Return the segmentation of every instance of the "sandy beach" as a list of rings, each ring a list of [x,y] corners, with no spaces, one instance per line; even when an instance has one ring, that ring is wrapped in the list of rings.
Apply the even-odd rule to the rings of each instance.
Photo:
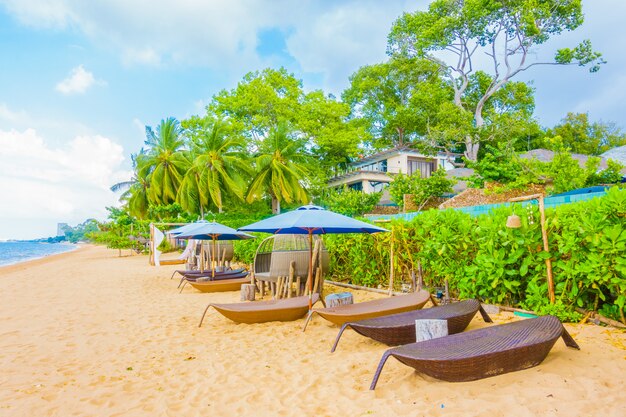
[[[250,325],[232,323],[211,309],[202,328],[196,327],[204,307],[210,302],[230,302],[239,300],[239,293],[204,294],[187,287],[181,295],[176,288],[178,281],[168,279],[176,266],[150,267],[145,256],[118,256],[118,251],[88,245],[73,252],[0,268],[0,416],[366,416],[421,416],[625,416],[626,408],[626,333],[593,325],[566,325],[583,350],[568,349],[560,339],[540,367],[467,383],[447,383],[423,376],[393,359],[386,365],[375,391],[367,389],[386,346],[347,331],[334,355],[328,352],[339,329],[317,316],[304,334],[301,330],[304,321]],[[497,324],[517,319],[508,312],[493,316]],[[380,296],[354,290],[356,302]],[[486,326],[479,314],[470,325],[470,329]]]

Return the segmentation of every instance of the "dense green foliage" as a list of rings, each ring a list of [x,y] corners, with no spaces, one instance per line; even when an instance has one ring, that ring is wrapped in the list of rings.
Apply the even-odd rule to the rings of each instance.
[[[596,310],[600,308],[618,318],[623,315],[626,301],[626,191],[613,187],[605,197],[563,206],[547,211],[547,224],[550,243],[550,255],[543,252],[538,210],[533,204],[531,211],[521,205],[495,210],[492,214],[476,217],[454,210],[424,212],[411,221],[393,221],[391,226],[393,232],[374,235],[327,235],[325,241],[331,255],[331,273],[334,279],[349,280],[355,284],[388,286],[390,238],[394,241],[396,257],[394,266],[397,276],[407,281],[411,271],[417,271],[419,263],[423,269],[426,286],[441,287],[447,279],[454,294],[462,298],[476,297],[488,302],[508,304],[538,311],[557,313],[564,318],[572,318],[572,308],[576,306]],[[558,305],[548,306],[545,259],[546,255],[552,258]],[[506,229],[505,223],[512,210],[522,217],[523,226],[519,229]]]
[[[404,204],[404,195],[408,194],[412,195],[413,202],[418,208],[426,203],[432,198],[440,197],[447,193],[452,192],[452,188],[454,181],[446,177],[446,172],[442,167],[432,173],[431,177],[423,178],[417,174],[409,176],[401,173],[395,176],[389,187],[389,192],[393,201],[402,208]]]
[[[488,146],[488,151],[480,161],[467,164],[476,171],[473,176],[469,178],[470,185],[480,188],[484,187],[486,182],[498,183],[498,187],[493,190],[525,189],[529,184],[542,184],[546,182],[550,184],[547,188],[550,193],[557,194],[580,188],[602,184],[613,184],[619,182],[622,178],[621,170],[625,167],[613,160],[608,160],[605,170],[599,170],[600,162],[599,157],[589,157],[583,169],[578,162],[563,146],[556,147],[553,160],[547,163],[536,160],[521,159],[512,149],[502,149]]]
[[[325,197],[321,201],[321,205],[334,212],[349,216],[361,216],[371,211],[376,206],[380,199],[382,192],[367,194],[360,191],[354,190],[344,186],[343,189],[329,191]]]
[[[590,122],[587,113],[568,113],[561,123],[546,131],[545,136],[538,137],[533,142],[533,147],[557,150],[561,146],[568,148],[571,152],[589,155],[599,155],[604,152],[615,147],[626,145],[626,134],[612,123],[598,122]]]

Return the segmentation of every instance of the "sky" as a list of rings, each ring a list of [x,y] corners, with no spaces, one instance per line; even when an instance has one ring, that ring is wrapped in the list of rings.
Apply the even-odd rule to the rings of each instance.
[[[386,39],[392,24],[402,13],[426,9],[429,0],[131,0],[0,0],[0,240],[55,236],[58,221],[75,225],[88,218],[105,219],[107,214],[105,207],[117,204],[119,196],[109,190],[110,185],[131,178],[131,155],[143,146],[146,125],[155,126],[170,115],[180,120],[201,113],[213,95],[224,89],[230,90],[250,71],[283,66],[303,82],[305,90],[321,89],[338,97],[348,85],[349,76],[362,66],[385,61]],[[591,120],[613,122],[626,131],[626,53],[626,3],[622,0],[583,0],[586,22],[578,29],[555,38],[534,52],[534,59],[548,59],[556,49],[590,39],[608,62],[596,75],[583,68],[554,66],[535,68],[522,76],[536,88],[536,117],[543,126],[553,126],[569,112],[588,112]]]

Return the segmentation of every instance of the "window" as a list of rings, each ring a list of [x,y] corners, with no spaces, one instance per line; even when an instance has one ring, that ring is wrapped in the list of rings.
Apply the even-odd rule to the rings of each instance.
[[[381,161],[363,166],[359,169],[366,171],[383,172],[387,172],[387,160],[382,160],[384,161]]]
[[[427,160],[423,160],[414,158],[408,158],[407,165],[408,175],[412,175],[418,172],[422,178],[426,178],[431,176],[432,172],[436,169],[436,162]]]
[[[370,184],[373,190],[373,192],[378,192],[383,190],[389,186],[389,183],[385,182],[378,182],[370,181]]]
[[[358,183],[349,184],[348,187],[353,190],[359,191],[363,191],[363,186],[362,182],[356,182]]]

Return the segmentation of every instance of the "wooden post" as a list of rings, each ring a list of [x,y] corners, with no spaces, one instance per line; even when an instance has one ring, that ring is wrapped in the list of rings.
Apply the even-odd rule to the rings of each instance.
[[[281,276],[280,275],[277,279],[275,297],[275,299],[279,299],[281,298],[281,294],[283,287],[283,282],[284,278]]]
[[[254,301],[255,299],[256,287],[254,284],[243,284],[241,285],[240,294],[240,300],[243,301]]]
[[[393,292],[394,276],[394,247],[393,228],[391,228],[390,245],[390,265],[389,286],[389,296],[391,296]]]
[[[414,270],[411,270],[410,274],[412,283],[412,291],[415,292],[417,291],[417,284],[415,272]]]
[[[418,261],[418,286],[420,290],[423,286],[424,281],[423,280],[423,271],[422,266],[420,261]]]
[[[301,281],[301,277],[299,275],[296,280],[296,296],[298,296],[298,297],[302,295]]]
[[[155,265],[154,254],[154,249],[153,245],[154,241],[154,224],[150,222],[150,232],[149,253],[149,264],[153,266]]]
[[[543,243],[544,251],[549,254],[549,246],[546,227],[545,222],[545,211],[544,200],[543,195],[538,198],[540,214],[540,223],[542,234]],[[554,283],[553,282],[552,270],[551,259],[546,257],[545,264],[546,262],[547,275],[549,298],[552,305],[555,301]]]
[[[448,304],[450,302],[449,289],[449,284],[447,278],[444,282],[444,304]]]
[[[319,289],[321,274],[321,268],[317,268],[315,276],[315,282],[313,288],[313,293],[320,293]]]
[[[547,229],[545,223],[545,211],[544,196],[541,194],[532,194],[534,195],[523,196],[509,199],[509,202],[517,202],[537,199],[540,213],[540,222],[543,244],[543,248],[546,253],[549,253],[549,246],[547,233]],[[555,303],[555,295],[552,270],[551,259],[547,258],[545,261],[547,273],[548,292],[550,303]]]

